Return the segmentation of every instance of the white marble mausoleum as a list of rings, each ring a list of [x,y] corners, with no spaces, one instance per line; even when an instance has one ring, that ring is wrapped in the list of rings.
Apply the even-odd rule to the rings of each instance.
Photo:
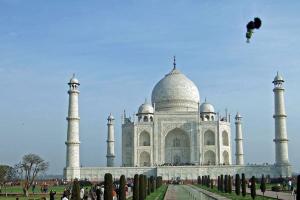
[[[248,166],[244,164],[242,121],[242,116],[238,112],[231,123],[230,115],[226,112],[224,116],[215,112],[214,106],[205,100],[201,101],[198,88],[192,81],[176,68],[176,64],[174,59],[173,69],[168,73],[154,86],[150,102],[146,101],[139,107],[135,118],[126,117],[125,111],[122,120],[122,167],[116,167],[114,163],[115,154],[114,147],[114,117],[110,114],[108,118],[107,147],[107,167],[80,167],[79,146],[79,123],[80,119],[78,106],[79,88],[79,81],[73,76],[69,83],[69,110],[67,119],[68,123],[67,139],[66,144],[67,148],[66,165],[64,172],[65,178],[69,180],[76,178],[95,180],[102,180],[106,172],[112,173],[115,178],[123,174],[132,178],[137,172],[155,176],[162,176],[164,180],[180,177],[184,179],[195,179],[200,175],[209,175],[214,178],[221,174],[245,173],[247,177],[254,175],[259,176],[263,174],[275,177],[291,175],[291,166],[288,159],[288,143],[286,127],[286,115],[285,111],[283,79],[278,73],[273,81],[274,87],[274,98],[275,110],[274,114],[275,124],[275,164],[269,165],[252,165]],[[232,142],[231,125],[235,127],[235,163],[232,163]]]

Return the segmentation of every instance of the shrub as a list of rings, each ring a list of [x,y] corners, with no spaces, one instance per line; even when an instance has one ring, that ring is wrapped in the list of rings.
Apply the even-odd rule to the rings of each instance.
[[[210,187],[210,181],[211,183],[210,179],[210,176],[208,174],[207,179],[207,187]]]
[[[144,187],[145,185],[144,190],[144,199],[146,199],[148,192],[148,179],[146,175],[145,174],[143,178],[144,182]]]
[[[296,191],[297,196],[297,200],[300,200],[300,175],[298,175],[297,180],[297,193]]]
[[[228,193],[232,193],[232,179],[230,174],[228,177]]]
[[[236,174],[235,183],[235,191],[236,195],[240,195],[240,187],[241,183],[240,176],[239,174]]]
[[[272,185],[271,190],[275,192],[279,192],[281,188],[279,187],[281,186],[275,185],[277,186],[273,186]]]
[[[80,188],[78,179],[75,179],[73,182],[72,192],[71,195],[71,199],[74,200],[80,200]]]
[[[210,184],[212,190],[214,187],[213,179],[211,179],[211,183]]]
[[[199,175],[197,179],[197,184],[201,184],[201,177]]]
[[[113,199],[112,192],[113,188],[112,181],[112,175],[110,173],[106,173],[104,177],[104,200],[111,200]]]
[[[224,186],[223,188],[224,184],[223,186],[224,180],[223,179],[223,175],[221,175],[220,182],[220,191],[224,192],[222,191],[224,191]]]
[[[126,194],[125,187],[126,183],[125,176],[123,175],[121,175],[120,179],[119,194],[119,200],[126,200]]]
[[[228,191],[228,175],[225,175],[224,182],[224,192],[227,193]]]
[[[133,200],[139,200],[139,175],[137,174],[135,174],[134,177],[133,193]]]
[[[260,187],[262,194],[263,192],[263,197],[266,190],[266,181],[264,175],[262,175]]]
[[[256,183],[255,178],[256,177],[252,176],[251,181],[251,195],[252,199],[255,199],[256,195]]]
[[[140,174],[139,177],[139,200],[144,200],[144,180],[142,179],[144,179],[142,174]]]
[[[154,192],[154,178],[152,175],[150,178],[150,191],[151,193]]]
[[[245,198],[246,194],[246,183],[245,174],[242,174],[242,196],[244,196]]]

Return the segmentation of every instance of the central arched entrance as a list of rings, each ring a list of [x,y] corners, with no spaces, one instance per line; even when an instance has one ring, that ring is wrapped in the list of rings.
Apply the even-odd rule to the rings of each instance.
[[[176,165],[183,165],[189,163],[190,163],[190,143],[188,135],[182,129],[176,128],[169,132],[165,138],[165,163]]]

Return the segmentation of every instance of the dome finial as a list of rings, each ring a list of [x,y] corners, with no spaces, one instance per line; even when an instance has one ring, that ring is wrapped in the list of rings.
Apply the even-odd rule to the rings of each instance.
[[[176,56],[173,56],[173,70],[177,69],[176,68]]]

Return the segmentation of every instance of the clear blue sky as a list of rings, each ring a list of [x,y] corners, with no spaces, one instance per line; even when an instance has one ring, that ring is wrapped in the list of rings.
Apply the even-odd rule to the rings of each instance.
[[[199,86],[201,101],[206,97],[214,105],[217,111],[224,112],[226,107],[233,115],[238,111],[243,115],[245,156],[246,163],[274,163],[274,133],[272,80],[278,70],[286,79],[286,105],[288,118],[289,158],[296,171],[300,171],[300,162],[298,153],[300,142],[298,114],[300,110],[299,80],[300,68],[300,26],[299,1],[209,1],[181,1],[177,0],[127,1],[67,1],[53,0],[49,1],[31,0],[0,0],[0,95],[1,99],[0,108],[0,163],[16,164],[25,153],[37,153],[50,163],[49,174],[62,174],[62,170],[65,165],[65,145],[67,126],[66,118],[68,105],[67,83],[74,72],[80,81],[80,115],[81,165],[86,166],[104,166],[106,162],[106,119],[111,111],[116,119],[116,143],[117,163],[121,164],[121,130],[120,116],[124,108],[130,114],[134,113],[146,97],[150,98],[152,87],[172,68],[172,56],[177,55],[177,67]],[[245,43],[245,25],[257,15],[264,21],[261,29],[256,31],[250,44]],[[234,138],[234,126],[232,126],[232,142]]]

